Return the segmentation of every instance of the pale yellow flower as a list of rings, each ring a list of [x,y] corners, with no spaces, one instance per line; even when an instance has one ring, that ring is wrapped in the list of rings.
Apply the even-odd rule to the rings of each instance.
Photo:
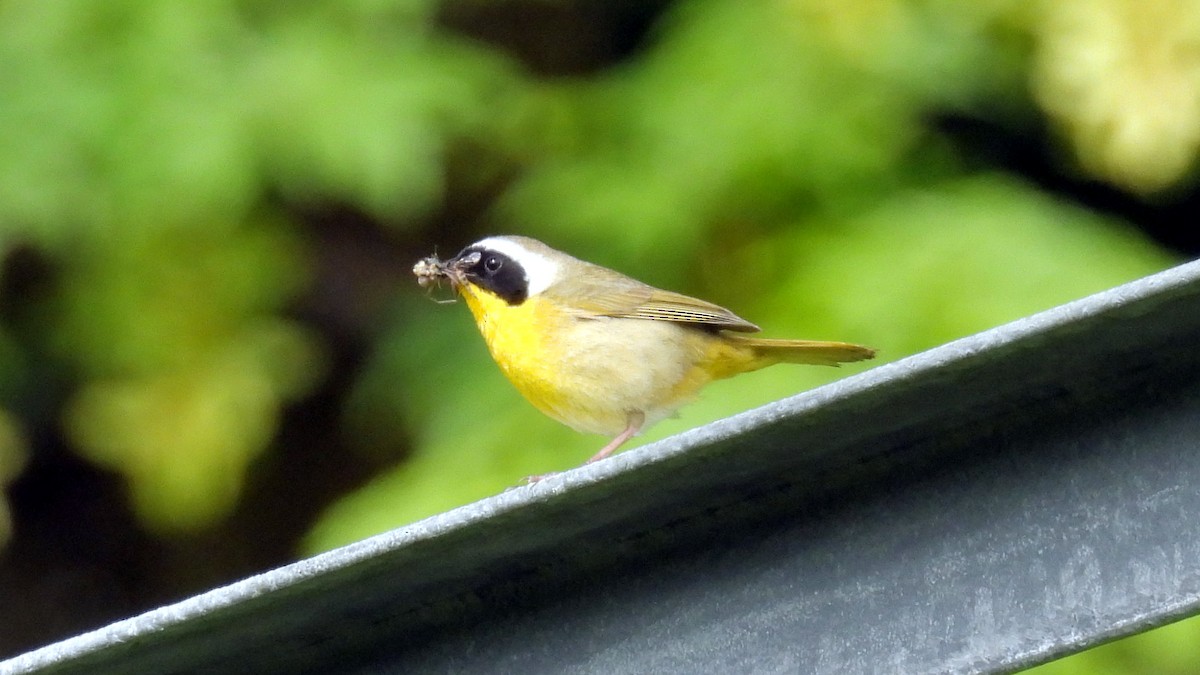
[[[1162,190],[1179,181],[1193,165],[1200,145],[1200,3],[1190,0],[1047,0],[1039,4],[1032,27],[1037,43],[1033,85],[1036,97],[1049,115],[1065,129],[1085,170],[1102,179],[1131,190],[1146,193]]]

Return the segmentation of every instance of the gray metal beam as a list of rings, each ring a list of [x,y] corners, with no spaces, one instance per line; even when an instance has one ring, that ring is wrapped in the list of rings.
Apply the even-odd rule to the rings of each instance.
[[[1,673],[367,672],[680,673],[781,672],[848,673],[1005,672],[1200,611],[1200,263],[1192,263],[659,442],[11,659],[0,664]]]

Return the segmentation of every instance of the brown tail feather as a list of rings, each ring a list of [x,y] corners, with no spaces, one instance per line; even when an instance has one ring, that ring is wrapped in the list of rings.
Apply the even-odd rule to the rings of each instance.
[[[780,362],[835,366],[845,362],[852,362],[874,358],[875,350],[864,346],[841,342],[757,338],[726,334],[727,339],[752,348],[763,358],[775,362]]]

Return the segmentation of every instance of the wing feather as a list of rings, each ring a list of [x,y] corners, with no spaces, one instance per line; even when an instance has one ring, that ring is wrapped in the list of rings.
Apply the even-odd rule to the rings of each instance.
[[[564,285],[569,287],[569,304],[582,316],[625,318],[666,321],[743,332],[758,332],[760,328],[718,305],[682,294],[656,288],[606,268],[589,265],[591,269],[587,279],[576,278]]]

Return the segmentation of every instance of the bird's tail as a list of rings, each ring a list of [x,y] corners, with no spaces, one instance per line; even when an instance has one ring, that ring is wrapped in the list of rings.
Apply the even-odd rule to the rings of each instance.
[[[876,350],[860,345],[841,342],[756,338],[726,333],[726,338],[740,346],[749,347],[762,362],[755,367],[763,367],[777,362],[837,366],[842,363],[859,361],[873,358]]]

